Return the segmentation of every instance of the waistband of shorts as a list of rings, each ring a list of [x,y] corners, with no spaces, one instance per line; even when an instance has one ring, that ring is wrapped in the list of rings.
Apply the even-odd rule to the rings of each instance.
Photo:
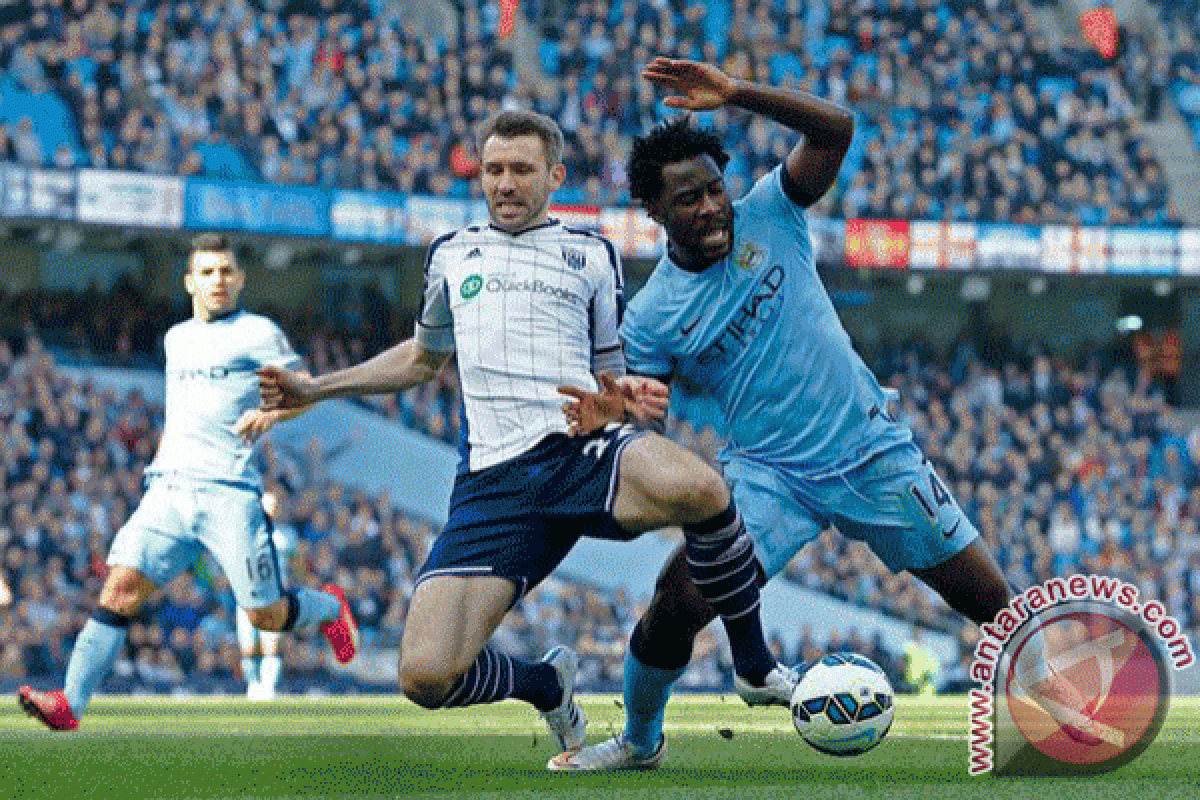
[[[152,485],[160,485],[168,487],[193,488],[213,487],[217,488],[251,492],[258,495],[262,495],[262,486],[255,483],[228,479],[203,478],[176,472],[143,474],[143,488],[148,488]]]
[[[803,480],[815,482],[839,478],[863,467],[879,458],[916,446],[911,440],[888,442],[881,446],[871,446],[854,453],[849,457],[836,464],[818,467],[802,463],[790,463],[786,461],[774,461],[740,450],[729,448],[720,455],[723,466],[738,461],[753,465],[788,470]]]

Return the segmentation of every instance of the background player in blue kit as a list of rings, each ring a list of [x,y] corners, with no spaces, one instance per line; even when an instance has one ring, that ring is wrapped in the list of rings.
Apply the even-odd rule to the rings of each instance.
[[[403,390],[435,377],[454,356],[462,385],[467,429],[448,520],[421,571],[406,618],[399,671],[401,688],[410,699],[427,708],[460,707],[516,697],[539,708],[564,751],[582,746],[587,723],[573,696],[577,658],[567,647],[554,648],[541,663],[525,663],[486,646],[493,632],[516,601],[557,567],[581,534],[623,539],[670,524],[683,525],[693,570],[705,576],[704,590],[729,632],[735,664],[749,702],[788,698],[795,678],[767,650],[759,619],[758,568],[740,517],[720,476],[692,453],[665,438],[614,425],[587,437],[570,438],[557,388],[566,385],[595,390],[598,378],[625,372],[617,330],[623,302],[621,264],[610,242],[591,233],[569,229],[547,215],[549,197],[565,178],[562,134],[554,120],[530,112],[505,111],[491,117],[480,130],[481,180],[491,222],[446,234],[431,245],[426,265],[425,294],[414,337],[361,364],[312,379],[276,367],[262,370],[262,395],[266,408],[300,408],[329,397]]]
[[[349,662],[357,652],[357,626],[338,586],[284,592],[261,500],[262,477],[252,460],[253,440],[290,413],[260,411],[256,369],[268,365],[299,367],[301,363],[278,326],[267,318],[238,309],[238,300],[246,279],[227,238],[209,233],[195,239],[183,282],[192,299],[193,317],[172,327],[165,335],[166,389],[164,431],[153,461],[146,469],[146,490],[138,507],[112,541],[108,558],[109,569],[95,610],[77,638],[68,664],[64,689],[44,693],[23,685],[17,693],[21,708],[54,730],[73,730],[122,649],[130,622],[153,592],[189,567],[206,548],[225,571],[236,599],[254,626],[275,631],[319,626],[340,662]]]
[[[854,133],[852,112],[804,93],[733,80],[715,66],[659,57],[644,70],[642,77],[670,91],[668,106],[703,112],[728,105],[764,115],[802,134],[804,140],[737,202],[730,201],[722,171],[729,158],[717,136],[691,128],[687,117],[661,125],[634,143],[629,167],[630,192],[667,232],[668,249],[644,287],[631,301],[622,327],[628,371],[663,382],[683,377],[715,398],[724,412],[730,444],[722,454],[725,473],[767,576],[777,574],[799,549],[830,525],[868,544],[892,571],[908,569],[941,594],[950,606],[977,623],[990,621],[1010,600],[1011,588],[973,526],[914,443],[910,432],[888,415],[886,394],[853,347],[817,274],[804,211],[833,185]],[[551,769],[605,770],[658,767],[666,752],[662,715],[672,687],[690,660],[694,637],[713,617],[680,553],[665,566],[650,606],[632,633],[624,670],[626,729],[612,739],[553,760]],[[603,411],[614,397],[572,392],[566,410],[575,431],[586,431],[605,421]]]

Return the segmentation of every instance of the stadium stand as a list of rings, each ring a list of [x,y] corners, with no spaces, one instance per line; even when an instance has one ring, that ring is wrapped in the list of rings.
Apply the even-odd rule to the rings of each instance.
[[[722,0],[713,3],[591,0],[572,7],[531,4],[537,55],[529,79],[521,81],[497,3],[465,0],[446,35],[429,37],[394,3],[235,3],[151,2],[127,5],[102,0],[61,3],[41,0],[25,23],[5,26],[0,71],[0,153],[23,165],[95,167],[345,188],[386,189],[454,197],[471,197],[476,163],[470,136],[471,126],[502,105],[526,105],[556,117],[568,135],[568,181],[559,201],[603,205],[628,202],[622,165],[630,135],[655,122],[662,110],[653,92],[628,69],[658,53],[710,58],[737,75],[808,87],[860,112],[859,134],[838,186],[821,208],[835,216],[1097,224],[1172,223],[1162,168],[1136,122],[1140,113],[1130,94],[1144,65],[1130,56],[1109,63],[1087,47],[1051,48],[1027,0],[1010,9],[982,1],[946,7],[933,0]],[[709,120],[736,152],[729,168],[732,189],[746,188],[787,148],[781,131],[759,120],[717,113]],[[1196,123],[1194,39],[1182,22],[1165,44],[1171,90],[1166,94]],[[1142,108],[1162,100],[1137,91]]]

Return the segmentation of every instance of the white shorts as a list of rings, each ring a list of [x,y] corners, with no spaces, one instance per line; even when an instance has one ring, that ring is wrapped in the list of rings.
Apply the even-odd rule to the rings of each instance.
[[[275,604],[282,596],[279,562],[270,536],[271,526],[263,510],[260,494],[252,489],[160,475],[152,480],[138,507],[113,539],[107,563],[137,569],[160,587],[194,564],[202,552],[208,550],[226,573],[238,605],[244,608],[260,608]]]

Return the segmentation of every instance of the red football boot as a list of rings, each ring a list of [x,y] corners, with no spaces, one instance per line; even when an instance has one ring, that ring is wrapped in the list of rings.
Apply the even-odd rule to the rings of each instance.
[[[350,662],[357,654],[359,643],[359,634],[357,622],[341,588],[333,584],[326,584],[321,590],[337,597],[340,603],[340,611],[337,618],[320,626],[320,630],[331,646],[338,662],[344,664]]]
[[[59,690],[44,692],[22,685],[18,691],[18,700],[21,707],[28,715],[37,719],[53,731],[72,731],[78,728],[79,722],[70,707],[63,691]]]

